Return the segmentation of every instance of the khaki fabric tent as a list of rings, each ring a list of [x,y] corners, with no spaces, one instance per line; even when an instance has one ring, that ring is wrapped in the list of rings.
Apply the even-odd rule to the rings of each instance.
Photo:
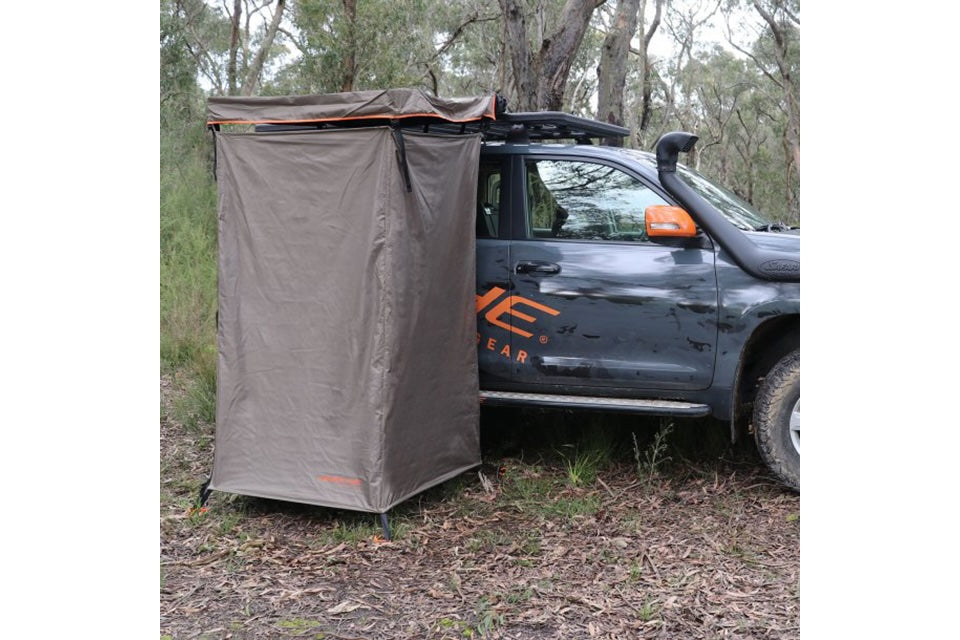
[[[480,135],[433,135],[396,128],[406,113],[449,122],[494,117],[492,96],[446,103],[428,113],[431,99],[422,93],[393,91],[393,101],[374,110],[393,126],[355,126],[299,131],[215,132],[219,202],[219,291],[217,417],[214,464],[210,490],[381,513],[411,496],[479,464],[478,393],[475,334],[475,203]],[[209,122],[341,122],[386,92],[361,92],[330,96],[210,99]]]

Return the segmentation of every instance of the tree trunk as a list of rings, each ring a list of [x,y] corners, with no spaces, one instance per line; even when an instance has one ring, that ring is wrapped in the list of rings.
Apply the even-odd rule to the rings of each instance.
[[[639,130],[644,133],[648,128],[652,112],[652,97],[651,66],[649,62],[649,46],[653,36],[660,24],[663,0],[655,0],[655,15],[644,36],[641,49],[642,75],[642,106]],[[640,24],[643,28],[646,0],[644,0],[640,10]]]
[[[346,33],[345,52],[343,64],[342,78],[339,90],[343,92],[353,91],[356,74],[356,37],[357,33],[356,8],[356,4],[357,0],[343,0],[344,11],[346,22]]]
[[[503,15],[506,44],[509,51],[512,70],[513,85],[517,100],[517,111],[529,111],[534,108],[532,104],[533,92],[530,64],[531,54],[527,40],[526,22],[522,7],[518,0],[499,0]]]
[[[598,119],[605,122],[622,126],[624,122],[624,89],[626,81],[626,62],[631,40],[637,27],[637,17],[639,6],[639,0],[618,0],[612,26],[602,45],[600,63],[597,70],[598,78]],[[623,146],[623,138],[613,137],[604,139],[603,143],[612,146]]]
[[[228,90],[230,95],[236,94],[237,90],[237,68],[239,44],[239,26],[241,14],[241,0],[234,0],[233,14],[231,16],[231,34],[227,73],[228,79]]]
[[[520,0],[499,0],[507,33],[507,41],[513,72],[513,83],[517,93],[518,111],[558,110],[562,108],[565,85],[574,59],[587,28],[594,9],[606,0],[566,0],[556,30],[544,39],[538,52],[534,55],[527,36],[526,18]]]
[[[537,78],[536,100],[538,109],[551,110],[560,110],[562,106],[565,86],[574,60],[595,9],[606,0],[567,0],[560,18],[558,28],[549,38],[545,38],[536,60]]]
[[[774,15],[765,9],[757,0],[752,0],[753,6],[770,29],[773,36],[775,58],[781,79],[785,97],[788,123],[785,130],[789,173],[790,167],[795,167],[798,177],[799,173],[800,144],[799,139],[799,98],[796,84],[787,61],[787,46],[784,31],[778,23]],[[788,190],[790,182],[788,179]]]
[[[255,90],[267,56],[276,36],[282,17],[286,0],[277,0],[277,5],[272,19],[264,39],[256,55],[247,70],[241,91],[242,95],[248,96],[252,95]]]

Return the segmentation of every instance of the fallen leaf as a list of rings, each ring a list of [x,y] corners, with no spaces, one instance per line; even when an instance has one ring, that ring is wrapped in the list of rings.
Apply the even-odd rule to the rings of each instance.
[[[364,604],[353,601],[347,600],[328,609],[327,613],[336,615],[337,614],[348,613],[361,608],[368,608]]]

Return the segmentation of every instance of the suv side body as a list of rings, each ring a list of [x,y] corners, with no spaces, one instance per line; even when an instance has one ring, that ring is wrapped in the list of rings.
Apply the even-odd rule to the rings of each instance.
[[[578,188],[591,182],[591,172],[604,174],[594,182],[626,183],[639,200],[656,204],[680,205],[660,183],[654,156],[610,147],[579,145],[488,143],[483,146],[478,193],[477,254],[478,352],[481,390],[619,398],[673,400],[707,405],[712,416],[732,423],[749,408],[760,376],[783,356],[799,348],[799,282],[762,281],[745,272],[720,245],[702,230],[695,238],[637,238],[638,231],[619,232],[604,230],[596,237],[582,227],[567,237],[537,225],[534,201],[539,189],[530,175],[545,166],[555,175],[568,169],[583,174]],[[799,235],[743,231],[758,247],[799,253]]]

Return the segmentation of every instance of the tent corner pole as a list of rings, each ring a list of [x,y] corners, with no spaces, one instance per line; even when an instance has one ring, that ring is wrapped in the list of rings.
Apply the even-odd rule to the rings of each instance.
[[[388,518],[387,514],[388,513],[384,512],[379,514],[380,518],[380,522],[382,527],[384,540],[389,541],[391,540]]]

